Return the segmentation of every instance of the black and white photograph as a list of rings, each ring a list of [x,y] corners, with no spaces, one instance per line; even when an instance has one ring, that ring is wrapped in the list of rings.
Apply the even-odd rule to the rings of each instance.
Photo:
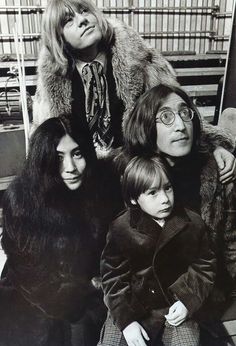
[[[0,346],[236,346],[236,4],[235,0],[0,0]]]

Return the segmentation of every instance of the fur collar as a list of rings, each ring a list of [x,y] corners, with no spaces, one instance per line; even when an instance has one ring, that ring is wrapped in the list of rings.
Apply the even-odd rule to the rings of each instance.
[[[125,126],[126,118],[132,108],[134,103],[143,92],[151,87],[160,83],[177,83],[175,77],[174,71],[168,62],[153,48],[149,48],[137,32],[130,27],[116,20],[109,20],[110,24],[114,27],[114,32],[113,43],[110,49],[112,66],[118,97],[121,98],[125,106],[125,113],[123,119],[123,126]],[[70,74],[63,76],[59,74],[52,73],[54,66],[54,62],[51,55],[46,47],[42,47],[38,62],[38,82],[34,108],[34,123],[41,123],[47,113],[51,116],[58,116],[63,113],[70,113],[71,109],[71,100],[72,87]]]

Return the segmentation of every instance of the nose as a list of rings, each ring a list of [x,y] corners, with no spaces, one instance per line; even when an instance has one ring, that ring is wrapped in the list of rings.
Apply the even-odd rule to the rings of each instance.
[[[167,204],[169,202],[169,198],[166,192],[163,190],[164,191],[160,191],[162,192],[160,193],[158,198],[159,198],[162,204]]]
[[[69,173],[74,172],[75,168],[75,165],[73,160],[71,156],[66,157],[64,158],[63,167],[65,172]]]
[[[175,115],[175,119],[174,124],[173,124],[176,131],[181,131],[185,130],[185,126],[184,122],[178,113],[176,111]]]
[[[84,15],[80,13],[76,13],[75,16],[76,24],[80,27],[88,23],[88,22],[87,18],[83,16]]]

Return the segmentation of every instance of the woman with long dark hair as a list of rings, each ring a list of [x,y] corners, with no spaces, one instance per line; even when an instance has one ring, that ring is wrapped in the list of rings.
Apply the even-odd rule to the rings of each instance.
[[[4,329],[1,322],[0,339],[6,345],[71,345],[95,345],[100,327],[103,320],[103,305],[100,293],[93,285],[93,278],[99,274],[99,257],[104,239],[106,218],[103,211],[107,209],[104,193],[102,204],[99,194],[100,179],[94,149],[79,131],[74,121],[62,118],[51,118],[40,125],[32,136],[28,156],[21,174],[13,182],[5,193],[3,204],[3,223],[2,246],[7,256],[7,270],[5,278],[1,281],[0,298],[5,305],[5,294],[12,299],[1,313],[2,319],[9,322],[9,326]]]

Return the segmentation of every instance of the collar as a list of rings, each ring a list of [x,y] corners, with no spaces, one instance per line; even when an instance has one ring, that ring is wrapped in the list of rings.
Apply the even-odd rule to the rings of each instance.
[[[154,219],[153,217],[153,219],[159,226],[163,228],[166,222],[166,220],[164,219],[160,219],[162,220]]]
[[[130,223],[132,227],[136,228],[139,232],[144,233],[151,236],[155,236],[157,229],[163,230],[161,233],[161,238],[160,247],[162,247],[171,239],[184,228],[190,221],[190,219],[186,212],[185,208],[179,207],[173,210],[170,218],[165,219],[165,224],[163,227],[160,225],[148,215],[138,208],[130,208]]]
[[[130,208],[130,226],[136,228],[139,233],[143,233],[155,239],[156,239],[158,229],[161,232],[162,228],[158,223],[154,221],[154,219],[140,209],[141,208],[135,207],[137,208]]]
[[[99,62],[103,67],[104,73],[106,73],[107,67],[107,60],[106,56],[104,52],[99,52],[95,59],[94,60],[90,62],[86,62],[79,60],[77,60],[76,65],[76,67],[81,77],[82,75],[82,70],[85,65],[90,64],[95,61]]]
[[[173,210],[170,218],[166,220],[166,222],[163,228],[163,232],[161,234],[158,245],[157,250],[158,251],[166,245],[169,241],[171,239],[185,228],[191,221],[185,209],[186,208],[179,207]]]

